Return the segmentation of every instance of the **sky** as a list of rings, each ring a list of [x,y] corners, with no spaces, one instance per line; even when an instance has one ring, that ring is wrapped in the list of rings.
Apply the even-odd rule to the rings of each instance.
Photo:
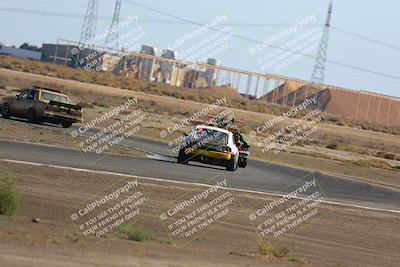
[[[274,74],[306,80],[310,80],[315,62],[320,38],[310,38],[317,35],[315,31],[311,36],[311,31],[317,28],[322,30],[329,4],[329,0],[282,0],[278,1],[266,0],[250,0],[246,1],[232,0],[206,0],[198,1],[176,0],[163,1],[159,0],[122,0],[121,19],[137,16],[137,20],[133,21],[122,33],[139,27],[142,34],[136,44],[151,44],[160,50],[172,46],[183,37],[194,33],[201,27],[139,7],[137,4],[184,19],[204,24],[214,22],[220,18],[224,18],[222,22],[212,27],[221,30],[229,28],[227,36],[218,36],[211,29],[188,40],[176,49],[179,55],[188,57],[189,51],[196,51],[208,44],[204,40],[214,36],[220,45],[211,49],[223,66],[263,73],[267,71]],[[364,90],[386,95],[400,97],[400,32],[398,12],[400,8],[400,2],[395,0],[370,1],[354,0],[333,0],[333,9],[328,48],[328,62],[326,66],[325,83],[355,90]],[[78,41],[88,0],[0,0],[0,42],[18,46],[25,42],[39,46],[43,43],[56,43],[58,38]],[[113,0],[99,0],[99,18],[97,24],[97,34],[106,31],[110,26],[114,5]],[[271,43],[266,47],[257,47],[258,42],[268,42],[273,37],[281,36],[289,28],[299,24],[303,25],[299,29]],[[304,44],[299,49],[300,54],[283,55],[283,51],[272,47],[283,47],[293,51],[296,44]],[[266,67],[267,60],[280,55],[283,64]],[[103,45],[104,40],[99,40],[99,45]],[[361,35],[361,39],[353,34]],[[200,61],[194,57],[194,61]],[[305,56],[300,53],[312,56]]]

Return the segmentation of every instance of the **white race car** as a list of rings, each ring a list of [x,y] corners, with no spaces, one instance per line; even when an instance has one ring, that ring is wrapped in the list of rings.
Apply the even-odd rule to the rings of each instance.
[[[190,161],[197,161],[226,167],[226,170],[231,171],[237,170],[239,161],[239,149],[236,143],[234,133],[226,129],[205,125],[197,125],[187,134],[185,134],[183,142],[179,151],[178,159],[178,163],[186,164]]]

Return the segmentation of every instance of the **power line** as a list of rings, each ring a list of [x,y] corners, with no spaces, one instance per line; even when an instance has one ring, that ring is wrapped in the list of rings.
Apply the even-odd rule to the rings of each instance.
[[[56,12],[43,11],[37,10],[16,8],[0,7],[0,11],[19,13],[26,14],[40,15],[56,17],[74,18],[81,19],[86,15],[83,14]],[[221,26],[247,27],[287,27],[294,26],[291,24],[270,24],[248,23],[220,23]],[[141,23],[162,24],[174,24],[178,25],[187,24],[189,23],[181,21],[175,20],[169,20],[163,19],[153,18],[151,19],[139,19],[136,21]],[[98,19],[107,20],[112,20],[113,17],[107,16],[98,16]],[[313,27],[320,26],[319,24],[310,24],[302,27]]]
[[[81,19],[85,16],[82,14],[78,14],[59,12],[51,12],[27,9],[14,8],[0,7],[0,11],[12,12],[30,14],[43,15],[47,16],[60,17],[77,18]],[[338,62],[331,60],[327,60],[328,63],[372,74],[389,78],[400,80],[399,76],[392,75],[371,70],[351,65]],[[123,0],[126,2],[163,15],[174,18],[184,23],[198,26],[202,26],[203,24],[193,21],[189,20],[161,11],[146,7],[142,5],[135,3],[131,1]],[[310,58],[315,59],[316,57],[312,55],[306,54],[292,50],[283,48],[277,46],[271,45],[266,45],[272,48],[277,49]],[[372,41],[395,49],[400,51],[400,48],[363,36],[354,33],[346,32],[348,33],[369,41]],[[177,24],[177,21],[170,21],[159,19],[148,19],[146,20],[139,20],[139,22],[160,23],[164,23]],[[263,44],[263,42],[244,36],[236,34],[232,34],[234,37],[258,44]],[[225,25],[238,25],[251,27],[253,25],[263,26],[282,27],[287,25],[282,25],[274,24],[270,25],[264,24],[235,24],[231,23]],[[102,16],[98,16],[98,19],[105,20],[111,20],[111,17]],[[223,32],[221,30],[211,27],[209,28],[214,31]],[[334,28],[337,30],[339,28]]]
[[[364,36],[363,35],[352,32],[346,30],[331,26],[334,30],[344,33],[348,35],[354,36],[361,39],[384,46],[390,48],[394,49],[398,51],[400,51],[400,47],[397,47],[393,45],[368,37]]]
[[[59,12],[52,12],[36,10],[16,8],[0,7],[0,11],[19,13],[26,14],[42,15],[55,17],[76,18],[80,19],[84,17],[84,14],[69,13]],[[400,47],[395,46],[372,38],[365,36],[333,26],[330,26],[330,28],[343,33],[368,41],[390,48],[400,51]],[[249,23],[220,23],[221,26],[247,27],[287,27],[294,26],[291,24],[271,24]],[[165,24],[193,24],[191,23],[176,20],[154,19],[138,19],[138,22],[144,23]],[[105,20],[111,20],[113,17],[105,16],[98,16],[98,19]],[[304,27],[310,27],[321,26],[318,24],[311,24],[307,25],[302,26]]]
[[[283,48],[278,46],[265,44],[264,42],[244,36],[233,33],[228,33],[235,37],[241,39],[258,44],[262,44],[269,47],[291,53],[314,59],[316,59],[315,56],[303,53],[289,49]],[[129,0],[123,0],[126,2],[131,4],[153,12],[169,17],[189,23],[198,26],[203,26],[203,24],[184,18],[159,10],[149,7],[143,5]],[[367,69],[355,66],[348,64],[342,63],[332,60],[327,60],[328,63],[348,68],[353,69],[364,72],[389,78],[400,80],[400,76],[397,76],[380,72]],[[219,29],[212,27],[208,27],[210,30],[219,32],[226,33]]]
[[[72,18],[76,18],[81,19],[85,17],[85,15],[83,14],[66,13],[62,12],[52,12],[36,10],[29,9],[13,8],[4,7],[0,7],[0,11],[12,12],[16,13],[29,14],[40,15],[56,17]],[[98,16],[98,19],[107,20],[111,20],[112,18],[113,17],[102,16]]]

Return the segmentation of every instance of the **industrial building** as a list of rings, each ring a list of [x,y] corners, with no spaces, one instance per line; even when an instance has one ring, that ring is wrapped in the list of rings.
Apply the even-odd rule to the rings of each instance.
[[[78,49],[78,45],[58,44],[50,44],[46,43],[42,45],[42,55],[41,59],[42,61],[54,64],[68,66],[73,67],[75,66],[73,58],[73,55],[71,51],[74,49]]]
[[[100,71],[104,70],[103,61],[104,61],[103,57],[107,54],[104,49],[90,48],[79,49],[78,43],[66,42],[61,44],[51,44],[45,43],[42,47],[42,53],[41,60],[45,62],[72,67],[80,67],[84,69],[90,69]]]
[[[172,77],[174,73],[174,65],[172,62],[160,61],[159,63],[162,76],[162,82],[165,83],[170,84],[171,82]],[[161,55],[161,57],[168,59],[176,60],[177,58],[176,52],[172,50],[168,49],[164,49]]]
[[[127,77],[169,84],[173,86],[192,88],[203,88],[216,85],[216,70],[211,67],[200,67],[195,64],[178,60],[176,51],[168,49],[162,50],[161,56],[156,56],[157,50],[154,46],[148,45],[142,45],[141,52],[131,52],[128,56],[123,56],[113,69],[113,73],[119,75],[123,75]],[[207,63],[212,66],[217,66],[220,62],[216,59],[210,58]]]

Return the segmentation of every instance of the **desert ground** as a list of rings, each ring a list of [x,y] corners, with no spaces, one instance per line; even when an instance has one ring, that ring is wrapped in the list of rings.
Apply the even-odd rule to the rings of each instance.
[[[0,244],[0,265],[11,266],[231,266],[397,266],[400,259],[400,235],[398,229],[399,212],[387,209],[361,208],[356,205],[343,205],[324,201],[318,205],[318,213],[323,215],[305,221],[300,227],[276,237],[262,237],[249,216],[264,204],[280,200],[279,194],[230,188],[230,174],[210,168],[209,173],[219,172],[219,177],[207,177],[211,179],[226,179],[229,185],[220,191],[234,195],[234,203],[229,208],[229,215],[207,227],[192,238],[173,237],[168,229],[168,224],[159,218],[161,214],[184,199],[202,192],[210,187],[203,184],[157,179],[136,175],[133,168],[132,175],[100,171],[5,160],[0,158],[0,175],[15,177],[21,197],[21,207],[14,216],[0,216],[0,238],[5,241]],[[298,168],[306,172],[340,176],[339,181],[355,181],[374,188],[383,188],[398,192],[400,188],[400,135],[362,129],[325,122],[318,124],[318,132],[304,141],[280,153],[278,157],[270,153],[263,153],[256,144],[269,133],[251,139],[249,131],[275,117],[270,114],[236,108],[234,104],[241,99],[236,95],[227,95],[228,106],[238,118],[247,121],[242,132],[253,148],[251,158],[258,165],[268,166],[275,163],[288,170],[283,176],[291,173],[292,168]],[[166,145],[169,140],[159,136],[161,131],[207,106],[207,103],[139,90],[130,90],[12,70],[0,69],[0,97],[13,95],[35,84],[63,89],[73,102],[83,106],[86,121],[99,116],[130,98],[137,97],[147,117],[141,124],[137,137]],[[122,179],[136,179],[142,187],[148,201],[141,207],[140,216],[126,224],[145,238],[132,237],[130,232],[117,227],[113,231],[99,237],[92,234],[83,235],[71,218],[71,211],[78,207],[83,207],[97,194],[107,192]],[[0,118],[0,142],[34,143],[58,148],[78,150],[77,143],[86,137],[71,138],[71,129],[64,129],[57,125],[28,123],[24,120],[15,118],[8,120]],[[114,146],[104,154],[131,159],[150,160],[142,150],[121,146]],[[207,203],[202,200],[185,210],[192,213]],[[292,207],[297,200],[289,200],[279,207],[285,209]],[[213,97],[227,97],[219,91],[212,91]],[[176,131],[176,137],[187,131],[189,126]],[[202,169],[189,165],[198,176]],[[284,125],[292,123],[295,119],[285,119]],[[264,168],[254,170],[260,177]],[[277,216],[280,210],[274,210],[270,216]],[[122,119],[118,116],[111,121]]]
[[[121,234],[89,238],[94,245],[88,248],[86,242],[74,226],[68,214],[69,209],[97,192],[121,179],[121,177],[109,174],[61,169],[45,166],[35,166],[1,161],[0,166],[2,173],[11,173],[17,177],[22,196],[22,207],[15,217],[0,216],[0,223],[1,247],[0,258],[5,266],[81,266],[228,266],[234,265],[245,266],[397,266],[400,259],[398,223],[399,214],[323,204],[320,208],[326,215],[318,219],[308,221],[303,229],[284,237],[277,247],[289,252],[276,256],[272,253],[262,253],[256,232],[246,216],[247,208],[260,201],[272,201],[274,196],[231,191],[242,205],[233,207],[234,216],[223,221],[201,236],[186,244],[177,248],[166,232],[158,216],[159,212],[166,203],[175,201],[190,191],[199,192],[205,188],[201,186],[194,188],[190,185],[137,178],[145,189],[151,203],[143,208],[144,216],[133,226],[148,229],[152,234],[151,240],[140,242],[134,241]],[[33,218],[39,219],[39,223],[32,222]],[[268,238],[263,241],[268,243]]]

